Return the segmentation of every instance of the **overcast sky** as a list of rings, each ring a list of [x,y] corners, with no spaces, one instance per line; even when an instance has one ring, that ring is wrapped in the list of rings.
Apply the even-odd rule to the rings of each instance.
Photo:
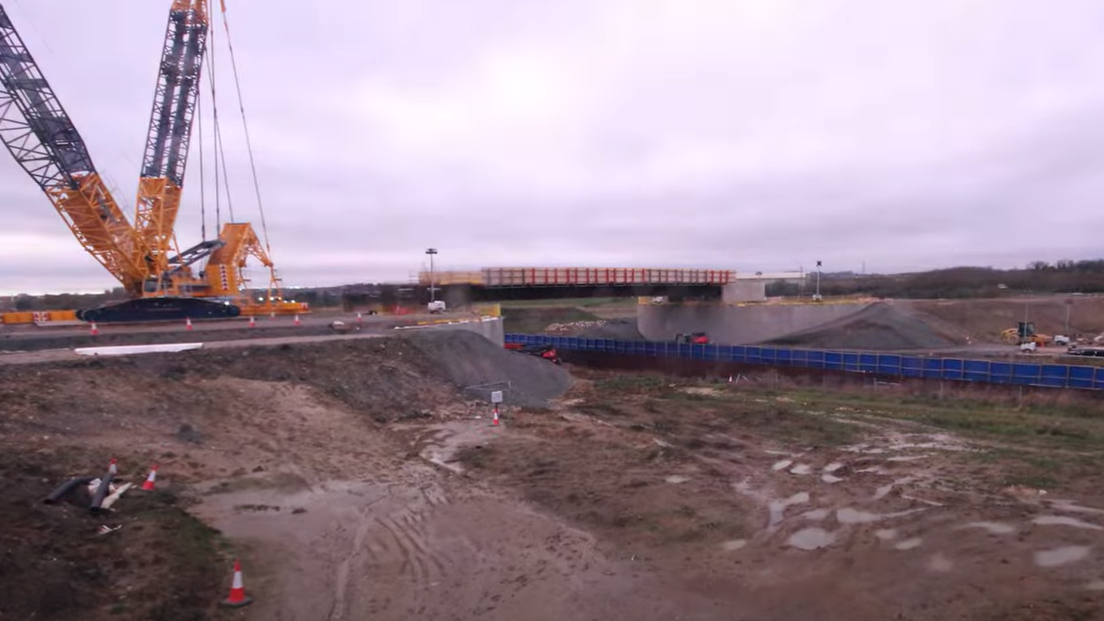
[[[882,0],[324,0],[227,1],[274,259],[287,285],[406,280],[423,265],[425,247],[437,247],[440,266],[456,269],[511,265],[682,266],[723,267],[747,271],[807,268],[820,258],[832,270],[902,271],[963,264],[1017,267],[1033,259],[1104,257],[1104,3],[1098,1],[940,0],[897,2]],[[169,0],[1,0],[129,212],[133,203]],[[8,155],[0,153],[0,292],[103,289],[114,282],[78,245],[44,196]],[[215,31],[216,72],[235,217],[260,225],[221,23]],[[200,240],[198,131],[193,140],[178,238],[183,246]],[[210,119],[205,115],[208,218],[213,220]]]

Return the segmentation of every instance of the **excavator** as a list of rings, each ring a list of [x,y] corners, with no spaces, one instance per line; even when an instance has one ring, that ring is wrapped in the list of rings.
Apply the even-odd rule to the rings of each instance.
[[[14,27],[8,13],[0,7],[0,141],[45,194],[84,249],[121,283],[131,300],[78,311],[77,318],[89,322],[120,322],[228,318],[246,314],[307,313],[305,306],[283,300],[275,269],[266,249],[249,223],[227,222],[216,237],[180,250],[174,230],[180,205],[192,127],[198,101],[210,19],[208,0],[174,0],[171,5],[139,183],[133,225],[123,212],[93,162],[84,141]],[[244,270],[251,256],[269,271],[268,295],[259,305],[247,297]],[[225,18],[225,1],[220,0]]]

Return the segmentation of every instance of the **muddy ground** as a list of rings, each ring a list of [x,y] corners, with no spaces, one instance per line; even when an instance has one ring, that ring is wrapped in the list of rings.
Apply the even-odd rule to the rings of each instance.
[[[0,574],[7,596],[0,599],[0,619],[253,619],[257,620],[570,619],[800,620],[1101,619],[1104,590],[1104,423],[1093,405],[1024,406],[919,399],[885,390],[829,391],[735,381],[732,385],[575,369],[573,383],[559,367],[459,332],[450,334],[0,367],[0,477],[11,482],[0,515]],[[161,465],[156,493],[127,492],[108,518],[93,519],[79,503],[45,506],[39,500],[66,475],[97,473],[112,455],[128,480],[140,481],[151,462]],[[240,556],[253,606],[238,612],[217,608],[229,587],[229,562]],[[472,384],[498,382],[519,393],[496,426]],[[110,535],[94,535],[103,522],[123,527]]]

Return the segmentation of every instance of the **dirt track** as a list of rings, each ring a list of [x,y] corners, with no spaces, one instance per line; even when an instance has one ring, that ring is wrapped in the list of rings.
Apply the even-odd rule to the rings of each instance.
[[[701,383],[582,371],[583,380],[548,409],[506,407],[503,424],[491,426],[488,407],[463,391],[470,384],[508,381],[523,403],[539,402],[568,386],[562,370],[536,358],[502,350],[466,332],[425,337],[350,340],[0,367],[0,446],[11,458],[0,461],[1,477],[19,482],[0,515],[0,545],[9,560],[0,569],[10,593],[36,593],[34,597],[0,600],[0,618],[165,619],[223,618],[267,620],[514,619],[882,620],[1100,618],[1104,575],[1104,500],[1100,492],[1104,423],[1079,411],[969,410],[938,403],[907,405],[906,395],[872,399]],[[95,470],[110,456],[120,456],[124,476],[139,481],[150,463],[160,463],[159,492],[177,497],[228,539],[177,538],[175,506],[135,492],[121,500],[114,520],[125,528],[105,539],[83,538],[99,524],[74,508],[39,508],[36,503],[61,476]],[[228,559],[241,555],[254,606],[232,614],[213,606],[228,586]],[[46,592],[71,584],[71,597],[44,609],[40,577],[47,576]],[[59,558],[72,571],[49,572],[48,558]]]

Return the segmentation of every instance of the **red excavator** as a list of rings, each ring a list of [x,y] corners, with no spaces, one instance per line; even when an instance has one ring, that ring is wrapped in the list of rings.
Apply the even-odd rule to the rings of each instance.
[[[528,345],[520,343],[505,343],[505,349],[539,357],[555,364],[562,364],[559,358],[555,348],[550,345]]]

